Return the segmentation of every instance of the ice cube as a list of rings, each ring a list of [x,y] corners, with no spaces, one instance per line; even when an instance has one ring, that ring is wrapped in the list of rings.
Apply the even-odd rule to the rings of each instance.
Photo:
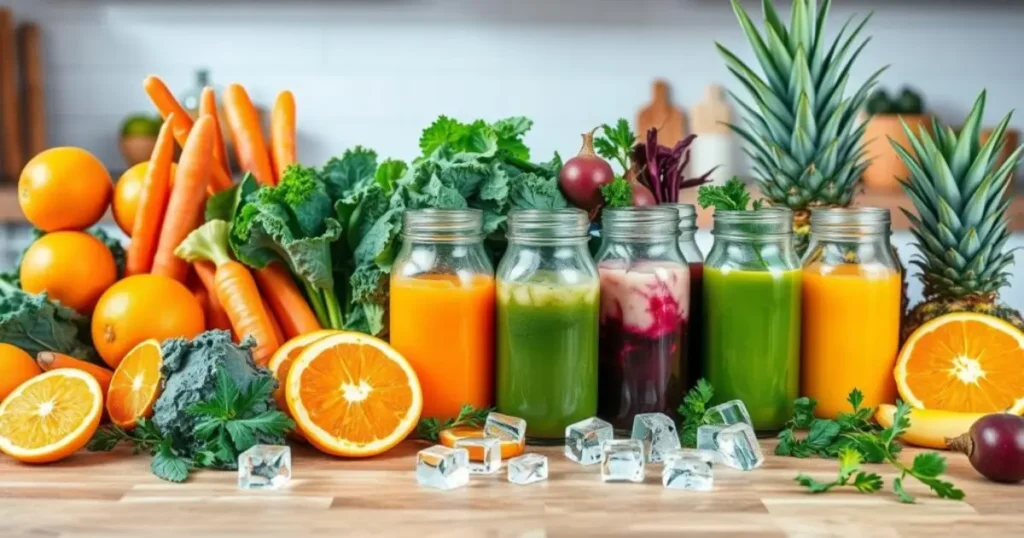
[[[543,455],[532,453],[513,458],[508,461],[508,469],[507,480],[512,483],[520,485],[524,485],[545,480],[548,478],[548,458]]]
[[[286,446],[257,444],[238,456],[238,488],[243,489],[276,489],[285,485],[291,478],[291,456],[290,447]]]
[[[724,464],[734,468],[746,471],[754,469],[762,465],[764,461],[762,452],[753,430],[750,425],[743,423],[737,423],[720,430],[716,438],[719,456]]]
[[[744,403],[740,399],[736,399],[712,407],[706,410],[705,416],[711,424],[722,425],[726,426],[739,423],[745,423],[752,426],[750,415]]]
[[[569,459],[584,465],[589,465],[599,463],[602,457],[602,442],[613,439],[613,428],[611,424],[601,419],[594,417],[572,424],[565,429],[565,456]]]
[[[698,427],[696,449],[707,450],[717,454],[718,447],[717,440],[717,435],[727,426],[721,425],[702,425]]]
[[[516,442],[521,446],[525,444],[527,423],[524,419],[495,412],[491,412],[487,416],[484,427],[484,433],[485,437],[494,437],[500,440],[505,441],[511,440]]]
[[[416,477],[419,484],[423,486],[446,490],[465,486],[469,481],[468,452],[465,448],[452,448],[436,445],[418,452],[417,458]]]
[[[667,454],[662,472],[662,483],[665,488],[695,491],[710,491],[713,486],[713,464],[715,457],[715,453],[707,450],[680,449]]]
[[[674,421],[666,415],[661,413],[647,413],[636,415],[634,419],[631,439],[641,441],[644,446],[647,459],[647,463],[661,463],[664,459],[664,455],[668,452],[680,448],[680,441]]]
[[[495,437],[485,437],[481,438],[466,438],[458,439],[455,443],[455,448],[465,448],[469,454],[479,453],[482,459],[476,460],[470,457],[469,464],[469,469],[472,474],[491,474],[497,472],[501,466],[501,453],[500,440]]]
[[[604,482],[617,482],[622,481],[643,482],[645,473],[645,450],[644,445],[640,440],[609,440],[602,443],[601,477]]]

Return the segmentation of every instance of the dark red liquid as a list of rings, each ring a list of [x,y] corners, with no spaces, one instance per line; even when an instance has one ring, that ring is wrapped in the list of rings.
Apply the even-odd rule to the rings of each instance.
[[[618,430],[631,430],[635,414],[655,412],[665,413],[678,420],[676,409],[680,403],[683,391],[681,353],[685,320],[678,330],[662,333],[658,338],[632,332],[614,320],[607,320],[600,327],[599,347],[598,406],[598,416],[609,422]]]
[[[703,263],[690,263],[689,267],[690,273],[690,308],[688,314],[688,327],[685,327],[685,335],[684,339],[687,345],[685,351],[686,377],[684,381],[687,390],[695,384],[703,375],[702,367],[704,351],[703,316],[703,294],[702,290],[703,276]]]

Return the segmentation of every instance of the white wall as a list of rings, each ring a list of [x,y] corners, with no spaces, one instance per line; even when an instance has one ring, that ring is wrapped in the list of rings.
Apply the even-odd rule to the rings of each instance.
[[[620,116],[631,117],[648,96],[652,77],[667,77],[684,107],[697,102],[708,82],[732,82],[713,45],[716,39],[746,58],[752,56],[726,0],[497,0],[255,1],[0,0],[14,5],[17,15],[44,23],[51,142],[85,146],[119,169],[115,140],[118,122],[129,112],[152,109],[140,86],[145,74],[159,74],[177,91],[191,87],[195,68],[208,67],[215,83],[243,82],[256,100],[269,105],[278,89],[289,88],[296,92],[301,135],[300,158],[314,165],[358,142],[395,157],[410,157],[421,129],[440,113],[466,118],[526,115],[538,122],[528,141],[539,155],[575,152],[580,131]],[[893,65],[882,80],[892,88],[908,82],[921,89],[940,115],[957,123],[982,87],[990,88],[990,122],[1012,108],[1024,108],[1024,73],[1018,55],[1024,43],[1024,2],[838,0],[830,25],[834,33],[850,14],[877,11],[866,32],[874,38],[856,66],[855,80],[885,64]],[[1023,115],[1013,125],[1024,129]],[[755,13],[760,2],[747,2]]]

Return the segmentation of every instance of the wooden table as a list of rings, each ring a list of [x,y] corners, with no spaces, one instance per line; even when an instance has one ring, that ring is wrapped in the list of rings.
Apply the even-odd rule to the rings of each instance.
[[[293,448],[293,480],[286,490],[271,492],[237,490],[234,472],[199,471],[185,484],[165,483],[148,473],[149,458],[120,450],[113,453],[80,453],[62,462],[46,466],[20,465],[7,458],[0,459],[0,536],[247,536],[367,536],[587,536],[863,536],[875,538],[903,536],[983,538],[1024,535],[1024,485],[993,485],[975,474],[963,456],[950,454],[950,478],[967,493],[966,502],[940,500],[911,480],[910,493],[919,495],[917,505],[900,505],[888,489],[870,496],[846,491],[819,495],[806,494],[792,481],[798,470],[823,479],[836,475],[836,461],[768,457],[765,467],[747,473],[716,466],[715,491],[700,494],[662,489],[659,466],[650,468],[645,484],[602,484],[598,466],[582,467],[563,458],[560,448],[532,449],[550,456],[550,480],[524,487],[506,483],[504,468],[497,476],[474,477],[468,487],[448,492],[417,487],[414,476],[415,452],[426,445],[407,442],[383,456],[365,461],[332,459],[304,446]],[[886,466],[870,466],[885,476],[887,489],[893,477]],[[770,453],[775,443],[767,440],[765,450]]]

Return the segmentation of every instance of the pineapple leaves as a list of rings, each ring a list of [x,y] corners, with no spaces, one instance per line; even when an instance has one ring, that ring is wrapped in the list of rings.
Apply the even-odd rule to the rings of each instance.
[[[762,10],[766,24],[770,28],[784,41],[789,41],[788,32],[782,20],[779,16],[773,5],[771,0],[762,0]],[[738,0],[733,0],[732,3],[734,12],[743,11]]]
[[[768,82],[776,93],[785,88],[785,79],[782,74],[789,69],[780,70],[773,57],[757,29],[746,13],[734,2],[733,7],[741,26],[751,45],[758,60],[768,79]]]
[[[988,172],[993,168],[997,154],[996,150],[1005,144],[1004,133],[1012,117],[1012,113],[1006,115],[992,133],[975,158],[963,179],[963,191],[965,195],[973,200],[977,189],[979,189]],[[1017,159],[1006,159],[1011,162]],[[968,210],[972,202],[968,202]]]
[[[971,163],[972,156],[977,155],[981,124],[984,114],[986,93],[984,89],[975,102],[963,125],[952,155],[946,155],[953,174],[957,177],[963,177]]]
[[[808,0],[797,0],[793,3],[791,14],[789,44],[791,50],[798,50],[805,45],[809,45],[813,43],[813,32],[811,26],[811,19],[808,13]]]

